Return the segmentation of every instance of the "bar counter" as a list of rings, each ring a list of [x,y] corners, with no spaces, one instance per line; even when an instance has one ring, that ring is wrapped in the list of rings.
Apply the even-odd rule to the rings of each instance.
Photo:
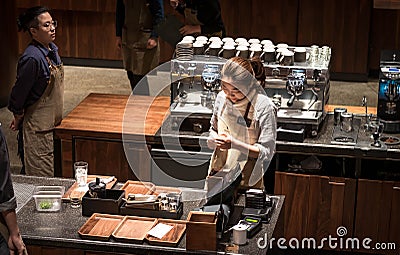
[[[177,247],[170,247],[151,245],[146,243],[140,244],[124,243],[113,240],[107,241],[96,241],[83,239],[79,236],[78,231],[88,218],[81,215],[81,208],[74,209],[70,207],[69,203],[63,203],[60,212],[46,213],[36,211],[35,206],[35,202],[32,196],[33,187],[41,185],[58,185],[65,186],[66,190],[75,182],[71,179],[59,178],[50,178],[13,175],[13,182],[18,204],[17,214],[20,230],[24,240],[28,247],[28,251],[37,251],[29,254],[39,254],[38,249],[42,251],[42,255],[47,253],[39,247],[49,247],[49,249],[71,249],[76,251],[72,254],[89,254],[83,251],[101,251],[105,254],[123,253],[146,254],[215,254],[215,252],[209,251],[186,251],[185,234],[182,238]],[[266,236],[272,238],[284,200],[284,196],[276,196],[277,201],[275,209],[269,224],[264,224],[260,232],[255,236],[244,246],[240,246],[239,254],[265,254],[267,250],[258,248],[257,240]],[[194,201],[188,201],[184,202],[184,209],[182,219],[186,219],[188,214],[191,209],[198,207],[199,200],[199,190],[183,190],[183,198],[186,200],[193,197]],[[240,208],[244,203],[243,199],[239,199],[235,207]],[[223,239],[229,240],[230,231]],[[119,182],[114,188],[121,186]]]

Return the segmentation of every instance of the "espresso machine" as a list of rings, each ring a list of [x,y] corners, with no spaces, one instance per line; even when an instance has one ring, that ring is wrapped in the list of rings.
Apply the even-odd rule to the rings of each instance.
[[[211,117],[215,99],[218,93],[221,89],[220,82],[221,71],[222,67],[226,61],[226,59],[202,55],[196,55],[188,60],[183,60],[175,58],[171,60],[171,104],[170,108],[171,116],[171,125],[173,130],[186,131],[193,131],[197,133],[201,133],[209,130]]]
[[[330,76],[329,72],[330,62],[330,54],[325,54],[322,60],[317,56],[311,61],[309,57],[306,62],[293,63],[292,65],[282,65],[274,63],[263,63],[267,74],[265,90],[267,94],[278,108],[277,118],[278,124],[278,139],[282,140],[297,141],[302,142],[305,137],[315,137],[318,133],[321,124],[324,120],[327,114],[325,108],[329,98],[330,86]],[[311,48],[306,48],[308,54]]]
[[[383,130],[386,133],[400,133],[400,50],[383,50],[381,53],[380,66],[378,99],[377,116],[384,125]]]

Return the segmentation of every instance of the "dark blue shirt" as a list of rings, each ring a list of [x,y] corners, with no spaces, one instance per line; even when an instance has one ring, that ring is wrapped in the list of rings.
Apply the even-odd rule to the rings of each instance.
[[[164,17],[164,10],[163,1],[161,0],[149,0],[147,1],[150,12],[152,16],[152,24],[153,28],[151,32],[151,38],[158,38],[158,34],[156,31],[157,26],[163,21]],[[125,6],[123,0],[117,0],[116,9],[116,36],[121,37],[122,35],[122,29],[124,25],[125,21]]]
[[[43,94],[47,86],[50,76],[49,64],[46,58],[46,55],[54,65],[61,65],[61,60],[58,54],[58,47],[53,43],[49,43],[50,50],[46,48],[41,44],[33,40],[28,46],[18,61],[16,82],[12,89],[9,101],[8,109],[15,114],[22,114],[25,108],[35,103]]]

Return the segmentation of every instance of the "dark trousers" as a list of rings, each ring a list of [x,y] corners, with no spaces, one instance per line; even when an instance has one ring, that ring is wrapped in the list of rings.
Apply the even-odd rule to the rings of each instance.
[[[19,128],[17,136],[18,147],[17,150],[18,155],[22,163],[22,167],[20,171],[20,174],[26,174],[25,172],[24,155],[23,135],[23,132],[22,123],[21,126]]]
[[[130,82],[131,87],[132,91],[133,91],[139,82],[144,76],[145,75],[136,75],[132,73],[134,72],[128,71],[127,70],[127,75]]]

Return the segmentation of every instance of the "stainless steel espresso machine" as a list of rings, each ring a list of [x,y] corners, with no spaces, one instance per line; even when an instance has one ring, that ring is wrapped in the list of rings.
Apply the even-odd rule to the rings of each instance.
[[[318,56],[308,57],[306,62],[295,62],[291,65],[281,65],[274,63],[264,63],[267,75],[265,91],[278,108],[278,140],[303,141],[305,137],[313,137],[317,135],[321,124],[324,121],[326,114],[325,106],[328,102],[330,90],[330,76],[329,72],[330,64],[330,47],[328,53]],[[306,48],[308,54],[311,48]]]
[[[380,67],[379,80],[378,103],[377,111],[377,115],[380,120],[384,125],[383,131],[386,133],[400,133],[400,51],[396,50],[383,50],[381,53]]]
[[[188,60],[181,60],[176,58],[171,61],[171,106],[170,108],[172,129],[182,131],[193,131],[197,133],[201,133],[209,130],[213,107],[216,96],[220,90],[220,74],[222,67],[226,61],[226,59],[202,55],[196,55]]]

